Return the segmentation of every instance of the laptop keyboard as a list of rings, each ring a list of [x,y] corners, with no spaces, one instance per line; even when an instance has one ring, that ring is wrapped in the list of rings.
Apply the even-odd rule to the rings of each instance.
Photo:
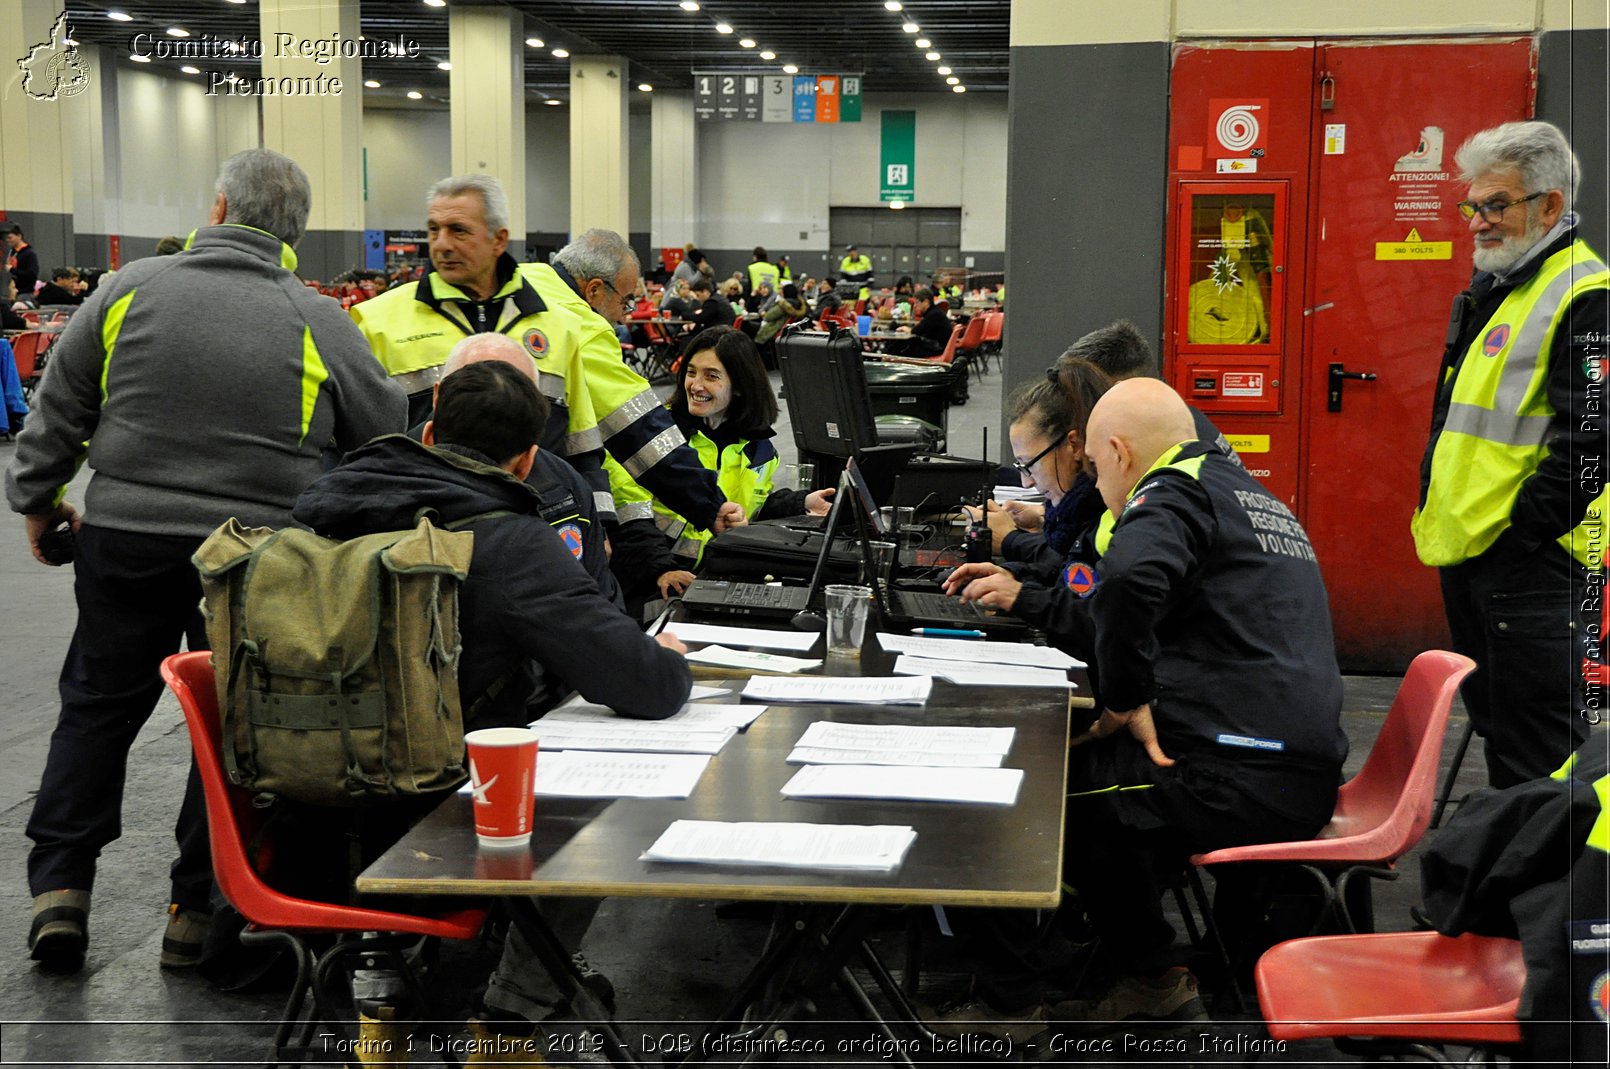
[[[799,588],[747,583],[734,583],[729,587],[724,604],[731,606],[755,608],[788,608],[799,599]]]
[[[951,620],[976,624],[983,614],[975,605],[964,604],[954,597],[941,593],[904,590],[891,591],[892,608],[897,615],[917,619]]]

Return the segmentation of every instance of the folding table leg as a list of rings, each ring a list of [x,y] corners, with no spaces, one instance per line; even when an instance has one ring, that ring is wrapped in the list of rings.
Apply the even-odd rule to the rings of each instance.
[[[543,966],[568,999],[571,1007],[579,1019],[597,1028],[604,1054],[610,1063],[619,1066],[638,1067],[642,1064],[634,1057],[611,1013],[584,983],[567,949],[562,946],[532,900],[525,897],[512,897],[507,902],[511,919],[526,937]]]

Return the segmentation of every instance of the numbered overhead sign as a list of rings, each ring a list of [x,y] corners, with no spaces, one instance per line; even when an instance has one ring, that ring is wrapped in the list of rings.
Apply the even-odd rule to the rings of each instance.
[[[750,121],[758,121],[761,117],[762,96],[761,85],[761,77],[756,74],[740,75],[740,118]]]
[[[711,121],[716,117],[717,74],[695,74],[694,79],[694,108],[696,121]]]
[[[839,121],[845,123],[861,121],[861,77],[857,75],[845,75],[841,77],[839,112]]]
[[[722,74],[715,77],[717,85],[717,119],[724,121],[738,119],[740,111],[741,76],[736,74]]]
[[[761,78],[762,92],[761,119],[766,122],[792,122],[792,78],[781,75],[766,75]]]

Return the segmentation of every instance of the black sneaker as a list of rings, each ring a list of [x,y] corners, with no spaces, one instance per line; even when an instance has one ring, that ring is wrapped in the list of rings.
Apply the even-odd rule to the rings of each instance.
[[[616,1007],[616,994],[612,981],[604,974],[595,969],[584,955],[578,951],[572,955],[572,962],[580,974],[582,982],[594,996],[613,1014]]]

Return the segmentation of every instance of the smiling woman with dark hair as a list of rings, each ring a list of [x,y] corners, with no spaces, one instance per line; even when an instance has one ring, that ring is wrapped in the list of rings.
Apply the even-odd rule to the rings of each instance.
[[[741,330],[723,326],[703,330],[688,343],[683,369],[670,403],[673,419],[706,467],[716,472],[717,482],[729,500],[740,503],[753,521],[801,514],[826,515],[833,489],[810,492],[773,488],[773,476],[780,460],[772,442],[778,411],[776,398],[754,342]],[[650,579],[662,598],[687,587],[713,533],[693,526],[657,498],[644,502],[652,511],[653,537],[641,537],[627,527],[644,530],[647,525],[623,523],[612,562],[629,598],[647,595]],[[633,509],[621,508],[623,518]]]

